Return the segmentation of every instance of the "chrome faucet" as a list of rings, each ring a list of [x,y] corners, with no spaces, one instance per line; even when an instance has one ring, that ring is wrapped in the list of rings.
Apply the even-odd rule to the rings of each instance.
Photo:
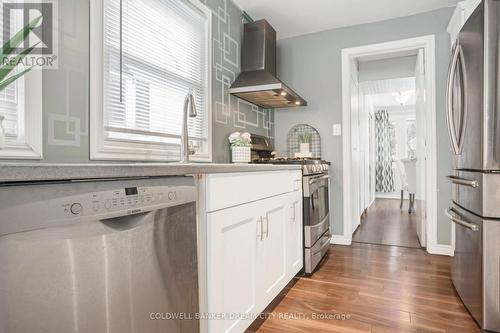
[[[189,149],[189,145],[188,122],[188,110],[189,112],[189,117],[193,118],[197,116],[197,112],[194,97],[192,93],[187,93],[184,103],[183,118],[183,124],[181,136],[181,152],[180,163],[189,163],[189,156],[191,153]]]

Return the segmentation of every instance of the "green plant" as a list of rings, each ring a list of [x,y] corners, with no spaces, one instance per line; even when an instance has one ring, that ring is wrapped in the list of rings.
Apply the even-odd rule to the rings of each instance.
[[[312,140],[312,134],[310,133],[302,133],[298,135],[298,140],[300,144],[308,143],[310,144]]]
[[[18,73],[13,74],[9,76],[12,72],[22,61],[38,44],[38,43],[31,47],[26,48],[16,55],[14,55],[14,52],[18,46],[22,43],[33,29],[36,28],[42,19],[42,15],[30,22],[19,31],[5,43],[2,47],[0,55],[1,62],[0,73],[0,91],[2,91],[8,86],[24,75],[28,73],[33,67],[25,69]]]
[[[251,137],[250,133],[244,132],[246,133],[235,132],[230,135],[228,139],[230,143],[231,147],[247,147],[251,146]]]

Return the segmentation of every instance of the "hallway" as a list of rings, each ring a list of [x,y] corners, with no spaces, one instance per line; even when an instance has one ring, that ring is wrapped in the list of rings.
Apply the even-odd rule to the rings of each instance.
[[[414,248],[421,248],[416,231],[416,213],[408,214],[408,201],[405,201],[403,209],[400,209],[400,201],[396,199],[376,199],[368,210],[367,214],[363,217],[360,225],[353,236],[353,242],[386,245],[398,246]]]

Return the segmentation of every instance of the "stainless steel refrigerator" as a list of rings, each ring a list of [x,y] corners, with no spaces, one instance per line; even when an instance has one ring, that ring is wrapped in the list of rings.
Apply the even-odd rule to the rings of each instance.
[[[483,0],[463,27],[453,50],[450,65],[447,94],[447,112],[450,138],[453,154],[453,173],[448,177],[452,183],[452,205],[444,212],[455,225],[455,252],[452,268],[452,281],[465,305],[482,329],[493,332],[500,332],[500,128],[500,0]]]

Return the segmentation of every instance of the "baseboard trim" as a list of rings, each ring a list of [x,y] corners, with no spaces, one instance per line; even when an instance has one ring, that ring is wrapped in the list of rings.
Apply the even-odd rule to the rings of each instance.
[[[441,245],[438,244],[434,245],[428,245],[427,248],[426,247],[428,253],[435,255],[441,255],[450,256],[454,256],[454,251],[451,245]]]
[[[341,235],[333,235],[330,242],[331,244],[342,245],[351,245],[352,243],[352,238]]]

